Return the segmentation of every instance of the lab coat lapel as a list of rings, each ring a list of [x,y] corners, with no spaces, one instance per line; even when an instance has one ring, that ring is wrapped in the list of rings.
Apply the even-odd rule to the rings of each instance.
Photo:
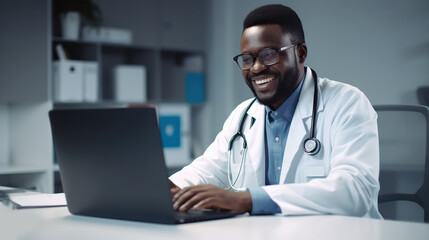
[[[314,83],[312,75],[310,68],[307,67],[306,77],[304,80],[303,86],[300,95],[290,127],[284,153],[282,169],[279,183],[284,183],[291,167],[293,161],[296,160],[298,161],[298,158],[304,154],[302,147],[302,141],[309,136],[311,124],[311,120],[313,105],[314,87]],[[318,112],[323,109],[323,102],[321,99],[321,93],[319,87],[318,108]]]
[[[252,163],[253,168],[256,176],[257,182],[260,186],[265,185],[265,136],[264,138],[265,130],[265,111],[264,106],[257,101],[256,101],[249,110],[248,113],[249,116],[246,121],[246,124],[248,131],[245,133],[248,144],[248,158]],[[251,128],[249,130],[250,124],[250,119],[253,117],[255,121]]]

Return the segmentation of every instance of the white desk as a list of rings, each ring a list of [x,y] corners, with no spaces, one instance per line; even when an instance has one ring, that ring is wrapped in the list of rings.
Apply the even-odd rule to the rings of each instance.
[[[106,219],[76,216],[70,214],[65,207],[14,210],[0,205],[0,239],[4,240],[15,239],[42,239],[46,240],[55,239],[167,239],[179,240],[184,239],[214,239],[219,240],[235,239],[255,239],[259,240],[288,239],[294,240],[301,239],[333,240],[337,239],[358,240],[380,239],[385,240],[409,239],[418,240],[429,240],[429,224],[368,219],[339,216],[297,216],[293,217],[273,216],[240,216],[236,218],[178,225],[168,225]]]

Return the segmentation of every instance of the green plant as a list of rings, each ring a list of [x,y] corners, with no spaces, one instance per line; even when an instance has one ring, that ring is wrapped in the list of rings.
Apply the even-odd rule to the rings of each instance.
[[[98,5],[94,3],[90,0],[60,0],[55,2],[55,14],[58,18],[62,14],[67,12],[74,11],[79,12],[82,17],[87,21],[89,25],[96,27],[100,27],[103,21],[101,11]]]

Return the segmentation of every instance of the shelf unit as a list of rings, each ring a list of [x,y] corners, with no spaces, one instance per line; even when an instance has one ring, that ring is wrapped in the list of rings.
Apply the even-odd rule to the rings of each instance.
[[[48,112],[53,109],[76,108],[124,107],[130,104],[142,104],[138,102],[115,102],[113,95],[114,89],[112,68],[120,64],[144,65],[147,70],[147,90],[148,102],[159,104],[168,103],[185,104],[185,86],[183,61],[188,57],[197,55],[204,58],[204,21],[207,10],[207,4],[198,0],[184,0],[179,2],[163,0],[133,1],[92,0],[99,5],[106,23],[118,27],[130,28],[136,38],[132,44],[121,44],[62,39],[58,20],[53,17],[53,10],[58,0],[45,0],[39,1],[17,0],[0,2],[0,19],[2,23],[14,22],[14,27],[4,26],[4,38],[0,39],[1,50],[0,65],[7,68],[0,72],[0,185],[30,189],[42,192],[55,192],[60,191],[58,167],[55,163],[48,116]],[[53,100],[53,89],[52,69],[53,61],[58,59],[55,48],[60,43],[67,52],[69,59],[98,62],[99,100],[94,103],[77,103],[57,102]],[[197,108],[192,114],[191,119],[204,104],[188,104]],[[128,14],[118,18],[124,11]]]
[[[165,49],[123,44],[115,44],[109,43],[69,40],[55,37],[52,41],[52,58],[54,61],[59,59],[54,48],[59,44],[64,48],[70,60],[74,60],[93,61],[99,63],[99,83],[100,87],[99,92],[101,96],[99,102],[106,102],[110,103],[114,102],[114,96],[113,71],[114,67],[121,64],[134,65],[142,65],[146,67],[147,71],[147,90],[148,102],[185,102],[185,77],[186,70],[183,65],[186,58],[200,55],[203,59],[205,54],[201,51],[192,51]]]

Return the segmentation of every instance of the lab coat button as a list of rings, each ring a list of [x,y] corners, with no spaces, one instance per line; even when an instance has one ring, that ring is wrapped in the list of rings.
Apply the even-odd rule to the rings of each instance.
[[[279,137],[275,137],[275,141],[278,142],[280,140]]]

